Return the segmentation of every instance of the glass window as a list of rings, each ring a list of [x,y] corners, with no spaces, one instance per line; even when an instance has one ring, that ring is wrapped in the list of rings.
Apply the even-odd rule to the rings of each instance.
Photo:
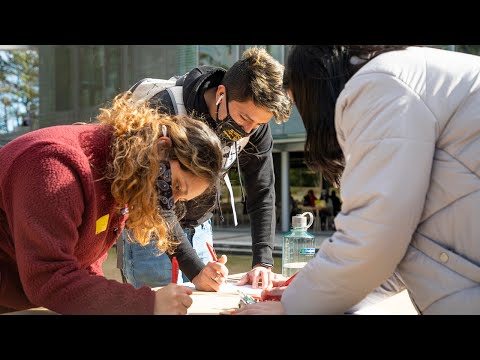
[[[472,54],[476,55],[480,55],[480,45],[455,45],[456,52],[457,51]]]
[[[480,45],[425,45],[429,47],[439,48],[441,49],[455,51],[467,53],[469,54],[480,55]]]
[[[199,65],[205,65],[216,66],[221,67],[227,69],[236,61],[236,55],[237,45],[199,45]]]
[[[303,137],[306,131],[303,122],[299,113],[295,105],[292,110],[291,116],[289,117],[288,121],[280,125],[276,124],[273,119],[270,122],[272,135],[274,138],[293,137]]]
[[[129,59],[128,82],[130,86],[144,78],[151,78],[168,79],[174,75],[178,75],[177,70],[176,58],[177,54],[177,46],[173,45],[131,45],[129,48]]]
[[[267,48],[267,45],[245,45],[245,48],[256,47]]]
[[[267,51],[278,61],[282,64],[284,63],[284,45],[267,45]]]
[[[186,73],[196,67],[198,63],[198,45],[178,45],[176,51],[176,74],[181,75]]]
[[[456,49],[455,50],[456,45],[425,45],[429,47],[439,48],[439,49],[455,51]]]
[[[95,106],[99,105],[104,99],[103,92],[104,84],[103,80],[104,60],[105,60],[104,53],[104,48],[99,46],[81,46],[79,50],[79,70],[80,92],[79,96],[80,98],[80,108]]]
[[[116,46],[105,46],[105,86],[106,86],[105,93],[106,98],[108,99],[112,98],[116,95],[121,92],[121,49]]]
[[[282,64],[284,63],[284,45],[245,45],[245,49],[247,48],[254,47],[258,47],[265,48],[270,55]]]
[[[71,50],[65,46],[55,47],[55,107],[56,111],[61,111],[70,110],[73,108],[72,93],[72,64],[72,59]]]

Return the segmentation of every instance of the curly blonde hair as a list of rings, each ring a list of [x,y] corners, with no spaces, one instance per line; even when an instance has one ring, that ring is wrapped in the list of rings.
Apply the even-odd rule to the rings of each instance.
[[[211,189],[216,189],[219,183],[222,166],[221,144],[215,133],[204,123],[185,116],[175,116],[159,113],[146,102],[141,104],[133,103],[130,99],[131,93],[118,94],[109,108],[101,108],[97,119],[100,123],[111,127],[113,132],[111,151],[112,160],[107,167],[106,178],[112,180],[111,191],[119,209],[128,203],[129,213],[127,225],[133,232],[135,239],[144,246],[152,239],[157,240],[158,248],[162,251],[171,253],[178,243],[173,240],[168,225],[159,212],[156,183],[160,169],[160,160],[178,160],[182,168],[209,182]],[[162,124],[167,127],[172,144],[170,148],[162,147],[157,140],[162,136]]]

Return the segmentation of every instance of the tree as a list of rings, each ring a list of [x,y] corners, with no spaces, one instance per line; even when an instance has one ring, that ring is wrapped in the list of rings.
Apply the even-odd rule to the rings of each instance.
[[[38,117],[39,105],[39,86],[38,82],[39,68],[39,59],[37,51],[31,50],[14,50],[10,51],[0,51],[0,92],[2,95],[2,102],[5,108],[5,114],[15,115],[17,127],[23,123],[22,119],[30,118],[32,121]]]
[[[4,110],[3,119],[3,120],[0,126],[0,130],[2,130],[5,132],[9,131],[8,130],[8,108],[11,104],[11,103],[10,99],[6,96],[2,96],[0,100],[2,102]]]

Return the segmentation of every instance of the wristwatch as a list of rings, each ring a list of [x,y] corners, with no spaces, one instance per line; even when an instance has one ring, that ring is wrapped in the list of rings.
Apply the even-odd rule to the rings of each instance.
[[[265,263],[259,263],[258,265],[262,266],[263,267],[268,268],[270,271],[273,266],[273,264]]]

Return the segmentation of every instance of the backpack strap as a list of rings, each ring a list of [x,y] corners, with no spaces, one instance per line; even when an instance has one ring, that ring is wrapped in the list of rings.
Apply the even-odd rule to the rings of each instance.
[[[170,96],[171,99],[174,107],[175,113],[176,114],[183,115],[187,115],[187,111],[184,104],[183,95],[183,86],[173,86],[166,89],[166,90]]]

